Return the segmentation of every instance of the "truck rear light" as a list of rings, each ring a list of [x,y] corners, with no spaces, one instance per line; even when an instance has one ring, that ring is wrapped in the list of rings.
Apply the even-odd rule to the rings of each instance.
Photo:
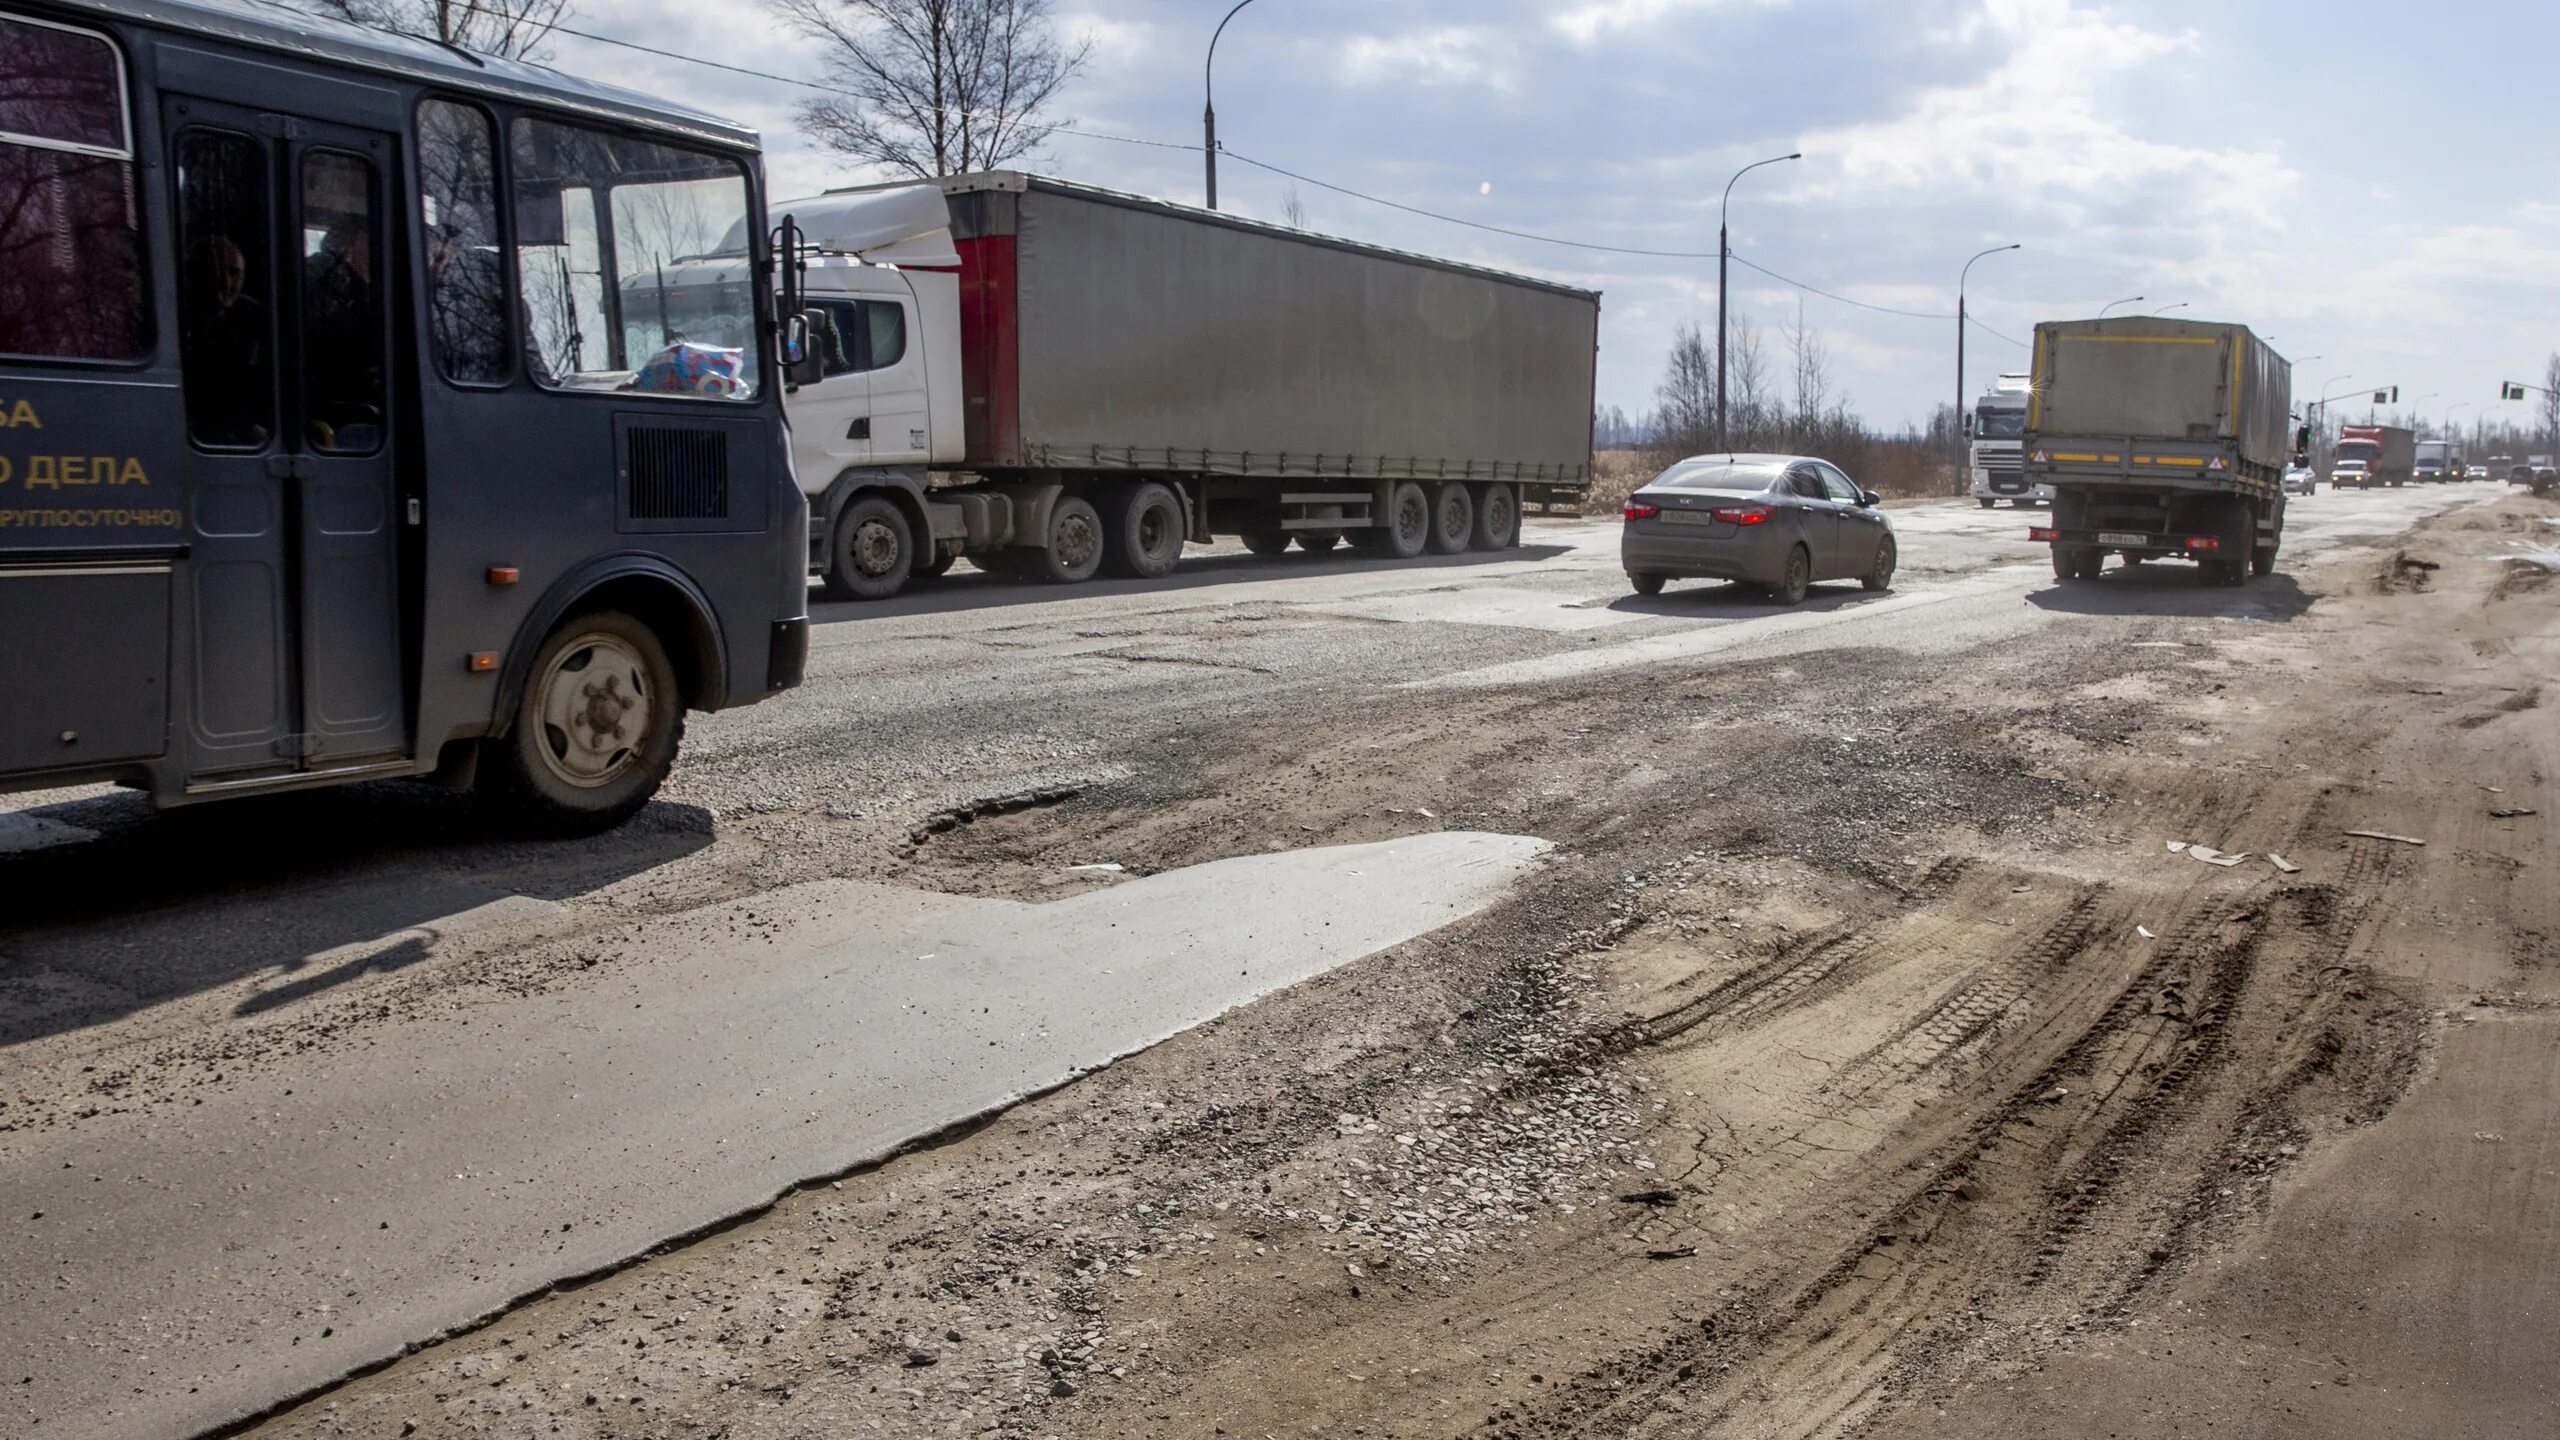
[[[2186,539],[2185,546],[2189,551],[2211,551],[2220,549],[2218,538],[2209,536],[2194,536]]]
[[[2059,531],[2046,527],[2031,527],[2028,538],[2033,542],[2053,542],[2059,539]]]
[[[1625,503],[1623,513],[1624,519],[1630,521],[1656,518],[1661,513],[1658,506],[1631,500]]]
[[[1772,513],[1768,508],[1759,506],[1740,506],[1714,509],[1711,513],[1716,520],[1740,526],[1758,525],[1769,521]]]

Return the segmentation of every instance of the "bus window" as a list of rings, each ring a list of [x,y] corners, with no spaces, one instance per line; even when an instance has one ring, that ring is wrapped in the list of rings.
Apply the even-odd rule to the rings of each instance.
[[[302,395],[307,439],[317,450],[366,454],[379,447],[384,433],[384,368],[383,309],[377,283],[377,259],[382,246],[374,197],[378,182],[373,164],[350,153],[315,149],[304,156],[301,169]]]
[[[754,288],[747,256],[736,256],[737,273],[730,282],[669,287],[657,279],[680,262],[709,258],[748,215],[745,177],[737,163],[679,148],[542,120],[517,119],[511,131],[518,273],[545,384],[572,390],[631,391],[751,399],[758,391]]]
[[[273,299],[266,146],[244,134],[200,126],[184,130],[177,139],[179,240],[183,263],[179,285],[181,358],[189,433],[197,444],[212,448],[262,447],[272,435],[274,402]]]
[[[0,354],[40,358],[126,361],[149,350],[149,323],[143,299],[131,142],[126,120],[121,56],[102,35],[0,14]]]
[[[437,366],[447,378],[462,384],[501,384],[508,378],[510,345],[504,275],[496,230],[495,143],[491,120],[478,108],[444,100],[422,101],[417,112],[423,230],[427,255],[431,341]]]

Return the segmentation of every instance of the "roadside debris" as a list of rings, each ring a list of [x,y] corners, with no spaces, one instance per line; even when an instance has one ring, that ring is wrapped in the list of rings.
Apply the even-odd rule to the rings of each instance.
[[[2138,937],[2148,940],[2157,938],[2154,932],[2152,932],[2145,926],[2138,924],[2135,928]]]
[[[1659,1208],[1675,1205],[1679,1198],[1677,1192],[1664,1189],[1654,1189],[1617,1196],[1619,1202]]]
[[[1125,866],[1118,863],[1090,863],[1071,865],[1065,868],[1072,872],[1125,873]]]
[[[2266,857],[2272,866],[2282,873],[2290,875],[2300,873],[2303,867],[2290,861],[2283,856],[2270,852]]]
[[[2207,864],[2223,868],[2235,867],[2250,858],[2248,853],[2225,853],[2206,846],[2189,844],[2184,852],[2191,858]]]
[[[2537,809],[2528,807],[2494,807],[2488,812],[2493,818],[2506,819],[2535,816],[2539,813]]]
[[[2365,838],[2414,846],[2424,846],[2427,842],[2423,839],[2382,832],[2363,830],[2352,830],[2344,833],[2351,838]]]
[[[1646,1259],[1656,1261],[1662,1261],[1694,1258],[1698,1253],[1695,1246],[1684,1245],[1677,1247],[1651,1250],[1647,1252]]]

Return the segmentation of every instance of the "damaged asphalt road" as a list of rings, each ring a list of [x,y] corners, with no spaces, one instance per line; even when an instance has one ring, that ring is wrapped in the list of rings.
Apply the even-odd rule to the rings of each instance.
[[[2550,594],[2497,570],[2499,497],[2447,488],[2297,504],[2285,574],[2242,591],[2203,590],[2178,566],[2055,590],[2019,515],[1922,505],[1903,512],[1905,582],[1887,598],[1832,586],[1788,612],[1712,587],[1627,596],[1607,524],[1536,524],[1518,555],[1392,566],[1210,557],[1163,586],[1047,591],[966,578],[866,611],[825,607],[807,690],[701,724],[667,796],[624,833],[568,847],[489,840],[444,796],[390,787],[155,821],[122,796],[35,797],[0,877],[30,899],[0,942],[0,1139],[14,1235],[7,1322],[34,1363],[0,1410],[13,1432],[182,1434],[269,1406],[530,1295],[497,1319],[270,1417],[273,1434],[1306,1433],[1837,1433],[1956,1403],[1985,1366],[2034,1375],[2136,1322],[2280,1204],[2279,1183],[2392,1113],[2446,1007],[2534,989],[2545,923],[2499,879],[2547,852],[2531,820],[2454,833],[2366,758],[2408,729],[2508,757],[2534,711],[2426,646],[2534,654]],[[1231,985],[1178,990],[1133,963],[1186,945],[1276,953]],[[2290,857],[2306,874],[2229,873],[2165,853],[2163,839]],[[1118,965],[1073,916],[1141,911],[1153,936]],[[958,1048],[899,1008],[979,998]],[[2423,594],[2381,582],[2399,549],[2443,565]],[[1001,1106],[1180,1029],[1178,1038],[1027,1104]],[[1266,872],[1210,864],[1278,852],[1332,859]],[[1453,870],[1433,844],[1488,845],[1485,869]],[[2500,773],[2533,806],[2548,756]],[[2346,838],[2352,828],[2428,836],[2423,851]],[[378,1230],[385,1203],[450,1232]],[[2400,663],[2442,696],[2370,683]]]

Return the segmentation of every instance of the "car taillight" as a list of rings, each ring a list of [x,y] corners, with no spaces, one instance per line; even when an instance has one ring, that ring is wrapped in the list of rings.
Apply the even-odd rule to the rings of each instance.
[[[1740,526],[1756,525],[1766,523],[1773,513],[1765,507],[1753,506],[1717,508],[1711,512],[1716,520]]]
[[[1661,513],[1658,506],[1631,500],[1624,505],[1623,516],[1629,521],[1655,518]]]

